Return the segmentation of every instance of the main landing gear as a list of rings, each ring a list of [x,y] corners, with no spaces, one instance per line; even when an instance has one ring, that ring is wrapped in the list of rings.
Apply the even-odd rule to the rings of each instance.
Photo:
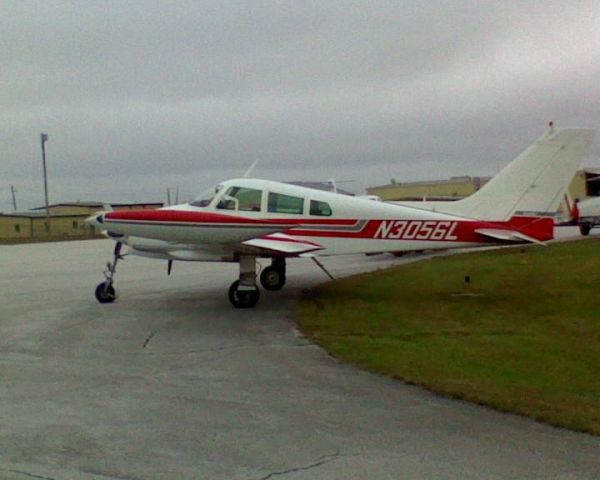
[[[112,262],[108,262],[106,270],[104,271],[105,281],[98,285],[95,290],[95,296],[100,303],[112,303],[117,297],[117,293],[113,285],[114,281],[114,276],[116,272],[116,266],[118,261],[124,257],[120,254],[122,246],[121,242],[117,242],[114,249]]]
[[[235,308],[250,308],[256,305],[260,297],[259,290],[256,284],[256,257],[252,255],[241,255],[239,261],[239,280],[233,282],[229,289],[228,295],[230,301]]]
[[[261,283],[264,288],[271,291],[280,290],[285,285],[286,279],[286,265],[284,257],[274,257],[271,266],[264,268],[260,276]]]
[[[233,306],[237,308],[250,308],[256,305],[260,296],[259,290],[256,284],[256,257],[251,255],[242,255],[239,262],[240,268],[239,280],[234,281],[229,289],[229,299]],[[260,281],[263,287],[267,290],[280,290],[284,285],[286,280],[285,269],[285,258],[273,258],[271,266],[265,268],[260,275]]]

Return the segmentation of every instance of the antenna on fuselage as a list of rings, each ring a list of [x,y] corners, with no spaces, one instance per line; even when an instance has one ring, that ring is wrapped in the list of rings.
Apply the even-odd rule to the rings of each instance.
[[[258,162],[258,159],[253,162],[243,175],[242,178],[247,178],[251,177]]]
[[[334,193],[338,193],[337,186],[335,180],[336,179],[331,178],[328,182],[332,189],[333,194]]]

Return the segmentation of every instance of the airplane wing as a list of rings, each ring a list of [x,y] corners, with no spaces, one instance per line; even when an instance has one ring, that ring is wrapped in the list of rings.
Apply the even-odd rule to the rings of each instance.
[[[299,255],[320,250],[324,247],[316,243],[300,239],[281,233],[274,233],[242,242],[242,245],[256,248],[260,250],[265,250],[271,253],[275,252],[287,255]]]
[[[524,234],[520,232],[512,230],[496,229],[476,229],[475,232],[481,235],[492,238],[496,240],[501,240],[509,242],[521,242],[525,241],[542,245],[546,245],[545,243],[530,236]]]

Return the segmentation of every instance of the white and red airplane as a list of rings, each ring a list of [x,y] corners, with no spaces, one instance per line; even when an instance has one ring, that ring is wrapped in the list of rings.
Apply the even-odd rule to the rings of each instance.
[[[584,129],[556,129],[551,128],[474,195],[459,201],[407,205],[379,202],[272,181],[246,178],[227,180],[190,203],[153,210],[104,212],[89,218],[88,222],[103,230],[117,242],[113,261],[108,263],[104,281],[96,289],[96,297],[102,304],[115,300],[114,275],[122,244],[129,246],[129,253],[168,261],[169,272],[173,260],[239,262],[239,278],[229,288],[229,299],[236,308],[253,307],[259,299],[256,272],[256,257],[272,258],[271,265],[261,271],[260,282],[266,290],[280,290],[286,281],[286,257],[314,257],[345,254],[475,247],[497,244],[542,243],[553,238],[554,220],[544,215],[555,211],[585,152],[593,140],[595,131]]]

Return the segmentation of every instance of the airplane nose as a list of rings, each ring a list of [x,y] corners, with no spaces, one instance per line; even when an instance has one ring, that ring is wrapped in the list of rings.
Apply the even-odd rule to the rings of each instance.
[[[103,214],[92,215],[85,219],[85,223],[89,224],[90,225],[97,226],[104,223],[104,214],[102,213]]]

